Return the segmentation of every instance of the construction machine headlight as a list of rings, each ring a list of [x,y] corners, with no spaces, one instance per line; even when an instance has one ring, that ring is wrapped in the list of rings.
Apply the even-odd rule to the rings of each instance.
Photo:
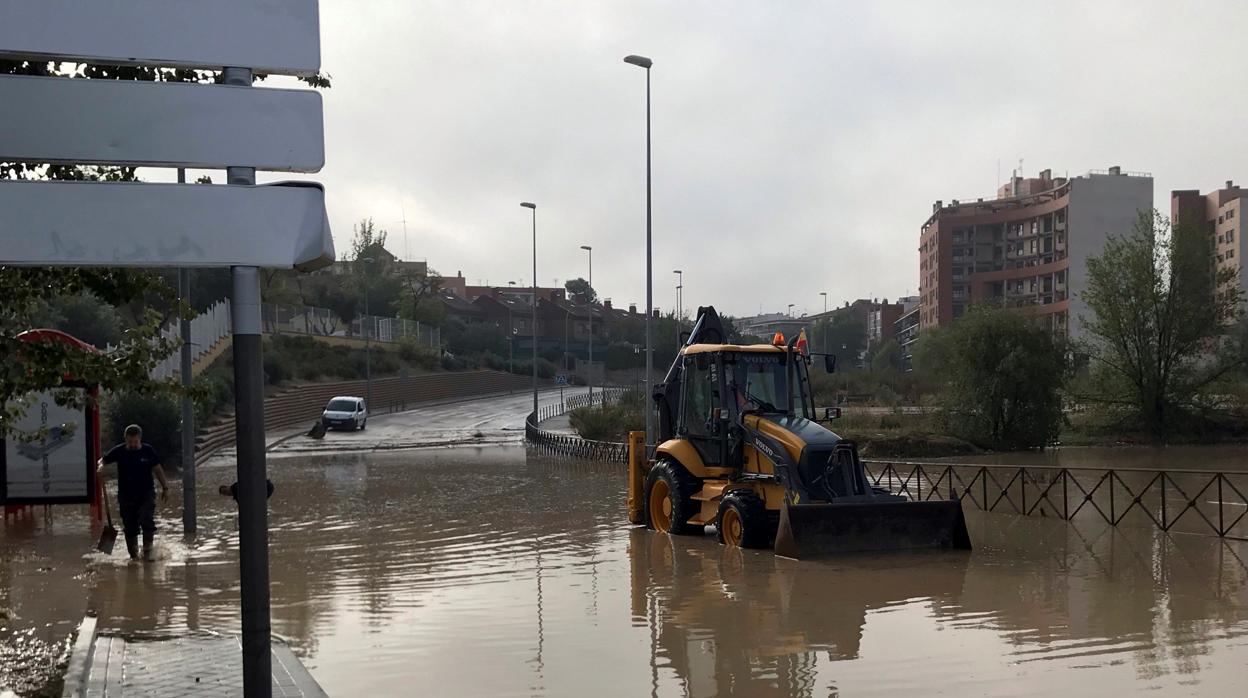
[[[826,407],[824,414],[824,421],[832,421],[841,417],[841,408],[837,407]]]

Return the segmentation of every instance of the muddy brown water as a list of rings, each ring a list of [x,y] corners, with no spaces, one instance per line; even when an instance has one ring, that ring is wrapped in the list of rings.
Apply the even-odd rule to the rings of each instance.
[[[1195,535],[1164,535],[1150,528],[967,512],[975,551],[853,555],[826,562],[794,562],[763,552],[724,550],[710,536],[673,539],[624,525],[624,480],[618,466],[551,460],[515,446],[270,459],[277,491],[270,504],[273,631],[286,638],[332,696],[560,696],[1157,695],[1248,696],[1248,544]],[[87,607],[98,609],[102,626],[137,633],[175,633],[193,629],[238,629],[235,509],[228,498],[203,496],[200,541],[188,547],[175,539],[177,506],[164,506],[159,561],[144,566],[91,554],[92,530],[82,513],[58,510],[53,517],[7,524],[0,542],[0,642],[6,648],[0,686],[15,686],[58,651]],[[232,481],[232,468],[202,468],[201,492]]]

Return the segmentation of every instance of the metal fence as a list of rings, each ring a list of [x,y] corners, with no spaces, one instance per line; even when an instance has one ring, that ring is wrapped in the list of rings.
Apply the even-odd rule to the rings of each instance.
[[[231,336],[231,325],[230,302],[226,299],[216,303],[191,321],[192,352],[192,362],[196,361],[223,339]],[[180,353],[176,351],[156,365],[150,374],[153,379],[171,378],[180,374]],[[180,324],[176,321],[165,326],[160,333],[162,338],[176,342],[180,336]],[[109,346],[106,350],[110,351],[114,348]]]
[[[355,317],[351,322],[345,322],[328,309],[296,305],[264,304],[262,308],[263,325],[266,333],[298,334],[362,339],[366,338],[379,342],[395,342],[410,340],[425,346],[440,347],[440,329],[427,323],[399,318],[364,315]]]
[[[558,404],[543,406],[527,417],[525,427],[526,439],[533,447],[554,455],[591,460],[627,463],[627,443],[588,440],[575,435],[555,433],[542,429],[539,423],[582,407],[607,404],[618,400],[630,390],[623,388],[604,388],[593,393],[592,397],[588,394],[576,395]]]
[[[1196,470],[1109,469],[891,461],[866,461],[867,472],[874,485],[916,500],[955,499],[984,511],[1059,518],[1070,522],[1079,518],[1098,519],[1112,526],[1131,524],[1154,526],[1163,531],[1209,534],[1248,541],[1248,472],[1227,472]]]
[[[440,328],[424,323],[397,318],[374,316],[359,316],[349,323],[345,323],[330,310],[316,307],[273,304],[262,304],[262,329],[267,334],[294,334],[361,339],[367,338],[377,342],[390,343],[408,340],[433,348],[441,347]],[[228,299],[216,303],[191,321],[192,361],[196,361],[219,342],[232,335],[230,303]],[[150,374],[153,379],[163,379],[178,376],[180,369],[180,354],[175,352],[157,364]],[[180,337],[179,323],[175,321],[165,326],[160,333],[163,338],[175,341]]]
[[[871,484],[915,500],[954,499],[982,511],[1057,518],[1065,521],[1098,520],[1113,526],[1134,525],[1155,527],[1163,531],[1209,535],[1248,541],[1248,472],[1234,472],[1176,469],[1090,468],[869,460],[863,462]],[[549,405],[530,415],[526,423],[526,439],[535,446],[555,455],[627,463],[627,444],[591,441],[576,436],[547,432],[536,425],[565,411],[562,405]],[[574,409],[572,399],[567,409]]]

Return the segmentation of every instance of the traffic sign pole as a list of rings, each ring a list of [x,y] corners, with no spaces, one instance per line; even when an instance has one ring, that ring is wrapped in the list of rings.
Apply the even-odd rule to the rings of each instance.
[[[272,689],[270,600],[267,528],[267,484],[263,392],[261,305],[259,270],[251,266],[234,266],[232,270],[233,291],[231,304],[233,327],[233,355],[235,379],[235,408],[239,520],[240,583],[244,695],[248,698],[271,698]],[[255,169],[248,167],[227,168],[227,185],[255,185]],[[227,85],[251,86],[253,77],[251,69],[227,67],[224,78]]]

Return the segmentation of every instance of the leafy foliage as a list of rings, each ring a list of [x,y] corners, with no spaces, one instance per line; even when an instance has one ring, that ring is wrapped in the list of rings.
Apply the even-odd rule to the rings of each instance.
[[[1083,346],[1093,360],[1094,389],[1089,397],[1133,410],[1148,434],[1164,439],[1182,412],[1209,400],[1211,386],[1244,364],[1246,357],[1237,354],[1229,336],[1242,299],[1232,268],[1213,269],[1206,234],[1199,226],[1183,223],[1172,229],[1167,219],[1155,211],[1142,214],[1130,236],[1109,239],[1101,255],[1088,260],[1088,287],[1081,297],[1094,314],[1083,323],[1090,340]]]
[[[625,441],[629,431],[644,430],[645,423],[643,391],[628,391],[616,402],[603,406],[586,407],[573,410],[569,415],[570,424],[582,438],[600,441]]]
[[[850,312],[840,312],[827,319],[817,320],[807,337],[814,351],[836,354],[838,371],[851,372],[859,369],[859,359],[866,349],[867,341],[866,325],[861,316]]]
[[[565,282],[565,288],[569,297],[573,302],[583,305],[597,301],[598,297],[596,292],[585,279],[579,277]]]
[[[1014,311],[975,305],[967,315],[949,327],[926,332],[915,357],[917,367],[944,385],[941,395],[942,416],[950,433],[980,446],[997,449],[1043,447],[1056,438],[1062,423],[1061,391],[1070,373],[1069,353],[1065,340]]]

